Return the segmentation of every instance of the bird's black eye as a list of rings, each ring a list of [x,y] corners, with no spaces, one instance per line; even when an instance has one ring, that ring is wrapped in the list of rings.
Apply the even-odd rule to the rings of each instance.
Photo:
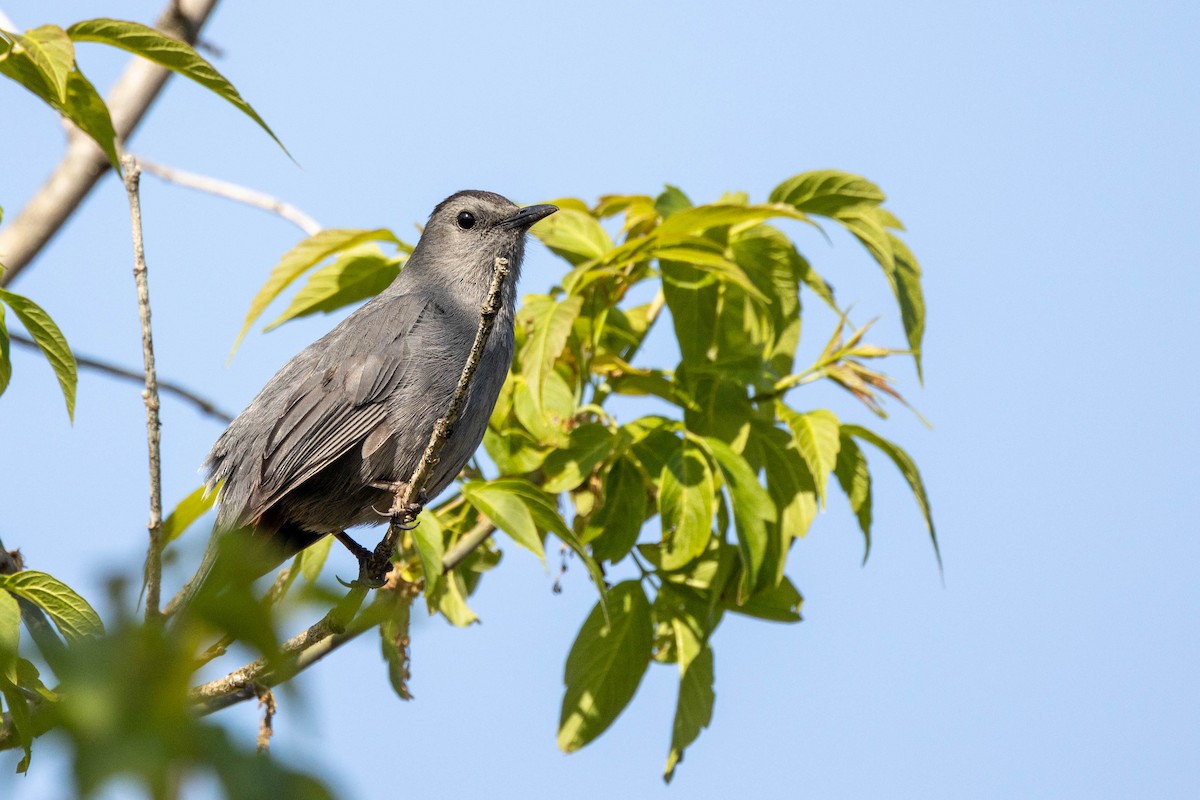
[[[476,223],[476,218],[471,212],[463,211],[457,215],[456,221],[459,228],[465,230],[471,229]]]

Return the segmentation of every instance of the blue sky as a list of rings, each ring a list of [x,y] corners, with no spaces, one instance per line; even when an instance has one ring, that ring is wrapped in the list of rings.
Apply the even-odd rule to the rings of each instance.
[[[196,87],[173,81],[131,144],[136,154],[280,195],[331,227],[389,226],[406,235],[442,197],[464,187],[492,189],[521,201],[682,187],[699,202],[738,188],[760,199],[784,177],[822,167],[864,174],[884,188],[925,271],[929,312],[923,388],[907,366],[893,369],[933,430],[899,410],[881,430],[910,449],[930,489],[945,562],[944,586],[905,485],[876,458],[876,540],[866,567],[854,522],[838,498],[791,555],[789,571],[805,595],[805,623],[788,627],[727,619],[716,635],[716,714],[667,790],[658,779],[669,742],[676,678],[670,668],[652,670],[629,709],[598,742],[569,758],[554,749],[564,656],[595,595],[577,570],[557,597],[537,560],[514,549],[472,602],[484,623],[463,632],[431,620],[416,630],[412,704],[393,698],[374,640],[349,646],[300,680],[301,694],[283,697],[274,752],[323,772],[348,797],[374,797],[392,780],[414,795],[445,791],[582,797],[721,796],[752,791],[823,797],[1196,797],[1200,729],[1197,495],[1194,335],[1199,299],[1195,188],[1200,182],[1200,13],[1194,3],[825,4],[787,3],[422,4],[357,3],[333,12],[316,4],[224,2],[204,34],[226,54],[216,63],[275,129],[303,167],[297,168],[245,119]],[[38,567],[99,598],[105,573],[138,570],[145,545],[144,415],[136,388],[84,373],[71,428],[43,362],[14,349],[15,378],[0,404],[0,535]],[[335,322],[322,316],[249,337],[230,366],[224,362],[252,293],[299,233],[278,218],[145,178],[144,201],[160,374],[198,388],[238,410],[284,360]],[[135,366],[140,356],[124,194],[110,176],[15,288],[44,303],[78,350]],[[57,120],[18,88],[0,83],[0,203],[11,216],[51,169],[63,148]],[[855,242],[797,233],[807,255],[863,320],[882,314],[877,338],[899,346],[899,326],[882,279]],[[220,427],[169,399],[164,402],[165,499],[172,504],[198,484],[197,468]],[[9,2],[0,7],[21,26],[106,15],[150,21],[159,3]],[[16,756],[0,753],[0,795],[23,799],[62,795],[62,756],[43,742],[26,779],[10,775]],[[866,422],[866,413],[837,391],[807,387],[795,402]],[[107,87],[125,59],[82,45],[79,57],[98,86]],[[532,246],[522,290],[540,291],[562,263]],[[831,321],[811,306],[801,353],[819,352]],[[248,705],[224,716],[250,742],[257,717]]]

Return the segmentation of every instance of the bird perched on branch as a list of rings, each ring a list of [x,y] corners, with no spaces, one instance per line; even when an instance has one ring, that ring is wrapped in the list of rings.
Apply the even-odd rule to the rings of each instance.
[[[347,527],[384,522],[396,489],[413,474],[439,417],[445,413],[473,344],[497,257],[508,259],[510,278],[503,284],[493,330],[483,351],[458,420],[444,446],[420,497],[424,501],[432,499],[454,480],[479,445],[513,357],[516,287],[528,228],[558,209],[550,204],[519,207],[499,194],[462,190],[436,206],[419,241],[398,277],[390,286],[284,365],[218,439],[205,463],[209,489],[219,488],[217,525],[202,567],[180,596],[189,598],[215,562],[220,537],[239,528],[275,544],[278,558],[288,557],[328,534],[343,536]]]

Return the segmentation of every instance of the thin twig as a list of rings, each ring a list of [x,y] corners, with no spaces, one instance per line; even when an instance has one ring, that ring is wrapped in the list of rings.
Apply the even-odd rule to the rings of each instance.
[[[170,167],[139,157],[139,161],[144,170],[166,181],[265,210],[275,214],[297,226],[309,236],[314,235],[322,230],[322,226],[313,218],[294,206],[271,195],[226,181]]]
[[[110,168],[106,156],[89,137],[73,131],[62,159],[48,179],[0,232],[0,248],[6,268],[0,275],[0,286],[6,286],[16,278],[58,231],[98,181]],[[133,57],[105,100],[119,141],[127,140],[163,87],[171,71],[140,57]],[[160,31],[192,44],[218,0],[169,0],[155,25]]]
[[[125,184],[130,208],[134,259],[133,272],[137,289],[140,322],[142,337],[145,379],[144,399],[146,408],[149,461],[149,476],[150,514],[148,523],[149,541],[145,568],[146,590],[146,618],[148,622],[160,619],[160,592],[162,563],[162,546],[161,454],[160,450],[161,428],[159,417],[160,402],[158,392],[153,345],[148,279],[144,250],[139,192],[140,169],[136,159],[127,155],[122,160],[125,176]]]
[[[421,494],[465,403],[467,392],[492,330],[501,304],[500,296],[504,281],[509,273],[507,258],[497,256],[494,263],[492,279],[486,299],[480,310],[480,320],[472,347],[464,365],[457,385],[444,415],[437,420],[427,446],[410,480],[398,488],[393,507],[397,512],[393,518],[386,534],[376,547],[364,570],[368,579],[381,580],[386,573],[397,544],[408,524],[413,521],[410,510],[414,502]]]
[[[197,410],[226,424],[232,421],[232,415],[217,406],[211,401],[176,383],[159,379],[158,387],[161,394],[170,394],[195,406]],[[73,354],[78,367],[90,369],[114,377],[144,383],[145,377],[143,372],[133,370],[93,358],[81,355],[77,352]],[[32,339],[20,334],[10,332],[10,341],[31,349],[41,349]]]
[[[442,574],[448,573],[478,547],[496,530],[496,526],[489,520],[481,519],[472,529],[462,535],[450,551],[444,554],[442,565]],[[426,576],[426,580],[431,580],[433,576]]]

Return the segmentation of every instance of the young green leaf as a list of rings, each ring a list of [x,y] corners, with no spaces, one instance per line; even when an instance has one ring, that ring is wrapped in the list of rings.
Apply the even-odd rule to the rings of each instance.
[[[5,321],[4,305],[0,304],[0,396],[4,393],[10,381],[12,372],[10,356],[10,341]]]
[[[925,306],[921,283],[921,268],[907,245],[895,235],[889,232],[888,236],[893,251],[895,268],[894,274],[888,275],[894,294],[900,307],[901,316],[909,346],[915,362],[918,378],[922,379],[922,343],[925,326]]]
[[[627,458],[622,457],[615,461],[605,477],[602,506],[587,523],[584,530],[584,538],[590,540],[593,556],[597,559],[616,563],[625,557],[636,542],[646,516],[647,491],[640,472]]]
[[[784,577],[777,587],[760,590],[744,602],[737,604],[727,602],[723,605],[727,610],[744,615],[766,620],[792,623],[801,621],[800,609],[802,604],[802,596],[788,577]]]
[[[804,536],[817,514],[816,487],[806,463],[795,446],[792,437],[776,427],[759,425],[755,429],[755,440],[761,449],[769,496],[777,510],[778,522],[769,527],[770,535],[768,551],[764,561],[760,586],[774,587],[782,581],[789,547],[793,539]]]
[[[553,372],[553,366],[565,347],[573,325],[582,308],[583,300],[582,296],[572,296],[554,304],[536,320],[534,330],[527,340],[521,354],[522,372],[531,391],[535,406],[540,413],[545,408],[544,395],[548,373]]]
[[[900,447],[866,428],[856,425],[846,425],[841,428],[845,433],[863,440],[873,445],[885,453],[894,463],[910,486],[926,523],[940,570],[942,563],[930,505],[923,481],[917,468],[911,457]]]
[[[325,536],[301,552],[298,559],[298,565],[299,573],[307,583],[313,583],[318,579],[331,551],[334,536]]]
[[[613,446],[616,437],[604,426],[597,423],[586,423],[570,431],[567,447],[552,451],[542,466],[547,479],[542,485],[545,491],[555,494],[575,488],[585,481],[594,469],[607,458]]]
[[[613,249],[614,245],[608,233],[591,214],[573,207],[560,200],[555,200],[555,204],[560,206],[560,210],[533,227],[530,231],[554,253],[576,266],[603,256]]]
[[[723,441],[708,436],[704,441],[714,456],[717,464],[720,468],[731,499],[742,567],[742,577],[738,592],[739,599],[746,599],[760,583],[760,572],[768,547],[768,528],[776,523],[776,508],[766,489],[761,485],[754,470],[741,455]]]
[[[473,481],[462,486],[463,494],[471,504],[516,542],[536,554],[540,559],[545,560],[543,539],[536,526],[533,515],[524,497],[511,490],[516,481],[512,479],[502,479],[494,482]]]
[[[426,601],[431,614],[440,612],[455,627],[465,627],[479,621],[478,617],[466,604],[467,591],[465,582],[458,570],[437,577],[433,591]]]
[[[77,368],[75,358],[59,328],[42,308],[24,296],[0,288],[0,302],[6,303],[18,317],[53,368],[64,396],[69,416],[73,420],[77,383]]]
[[[46,573],[32,570],[26,570],[0,577],[0,589],[31,602],[47,613],[68,642],[88,637],[103,635],[104,627],[97,613],[85,599],[64,583]]]
[[[664,466],[659,478],[658,507],[662,523],[663,567],[668,570],[678,569],[704,552],[711,534],[713,517],[715,512],[715,486],[711,468],[702,450],[690,440],[685,440],[680,448],[674,452]]]
[[[706,643],[681,674],[678,698],[672,730],[671,745],[663,776],[665,783],[671,783],[676,767],[683,760],[684,752],[698,737],[701,731],[710,725],[715,701],[713,655],[711,648]]]
[[[44,25],[27,31],[23,34],[12,34],[12,38],[23,48],[43,76],[59,103],[66,104],[67,98],[69,76],[75,65],[75,60],[73,44],[64,30],[54,25]]]
[[[375,245],[364,245],[345,252],[330,264],[311,273],[306,284],[298,291],[285,311],[276,319],[264,327],[264,332],[275,328],[287,321],[321,312],[327,313],[374,296],[383,290],[398,276],[403,259],[386,255]]]
[[[787,203],[801,211],[828,216],[836,216],[846,208],[861,204],[878,205],[886,199],[884,193],[874,184],[862,177],[834,170],[822,170],[800,174],[786,180],[777,186],[770,195],[771,202]]]
[[[0,51],[0,72],[23,86],[73,123],[100,146],[109,162],[120,175],[121,168],[116,145],[116,134],[106,105],[95,89],[78,69],[73,69],[67,77],[65,100],[61,98],[52,84],[53,78],[46,76],[26,50],[18,50],[10,46]],[[0,47],[8,43],[0,37]]]
[[[408,688],[408,681],[411,677],[409,651],[411,611],[411,602],[408,598],[397,596],[391,604],[393,612],[387,616],[380,625],[380,637],[382,653],[388,666],[388,677],[393,689],[401,700],[409,700],[413,697]]]
[[[633,697],[651,660],[653,633],[649,604],[639,581],[631,580],[618,583],[608,593],[608,620],[606,624],[603,601],[595,606],[584,623],[569,653],[564,674],[566,690],[562,705],[557,745],[566,752],[574,752],[594,739],[609,727]]]
[[[21,619],[20,609],[16,599],[12,594],[4,590],[4,584],[0,582],[0,683],[6,681],[13,684],[17,682],[17,665]]]
[[[178,538],[197,520],[211,509],[215,503],[217,493],[208,491],[206,486],[201,486],[192,492],[177,504],[163,523],[162,532],[162,540],[164,545]]]
[[[835,465],[840,444],[838,418],[829,410],[817,410],[801,414],[796,413],[779,402],[776,408],[792,432],[796,446],[814,478],[819,502],[823,505],[828,477]]]
[[[401,244],[394,234],[386,229],[327,229],[303,240],[282,256],[271,272],[266,282],[254,297],[244,322],[231,351],[231,357],[252,325],[265,309],[288,285],[306,271],[330,256],[368,241],[385,241]]]
[[[872,506],[871,477],[864,454],[844,428],[840,432],[840,447],[834,472],[842,489],[847,496],[852,510],[855,514],[865,538],[864,565],[868,559],[871,543]]]
[[[189,45],[149,27],[135,22],[100,18],[79,22],[69,27],[66,32],[74,42],[96,42],[125,50],[175,72],[196,82],[229,102],[257,123],[287,153],[286,148],[266,123],[242,97],[229,81]]]
[[[667,184],[661,194],[653,201],[653,206],[659,217],[665,220],[673,214],[693,207],[693,203],[682,190],[675,186]]]
[[[437,580],[442,574],[442,566],[445,550],[445,528],[437,513],[427,513],[422,516],[421,523],[412,530],[413,539],[422,568],[424,579],[424,593],[427,600],[431,597]]]
[[[575,413],[575,396],[565,380],[556,370],[545,373],[540,400],[534,398],[534,389],[522,375],[513,375],[514,384],[513,409],[518,420],[529,432],[539,445],[565,446],[569,438],[566,424]]]

